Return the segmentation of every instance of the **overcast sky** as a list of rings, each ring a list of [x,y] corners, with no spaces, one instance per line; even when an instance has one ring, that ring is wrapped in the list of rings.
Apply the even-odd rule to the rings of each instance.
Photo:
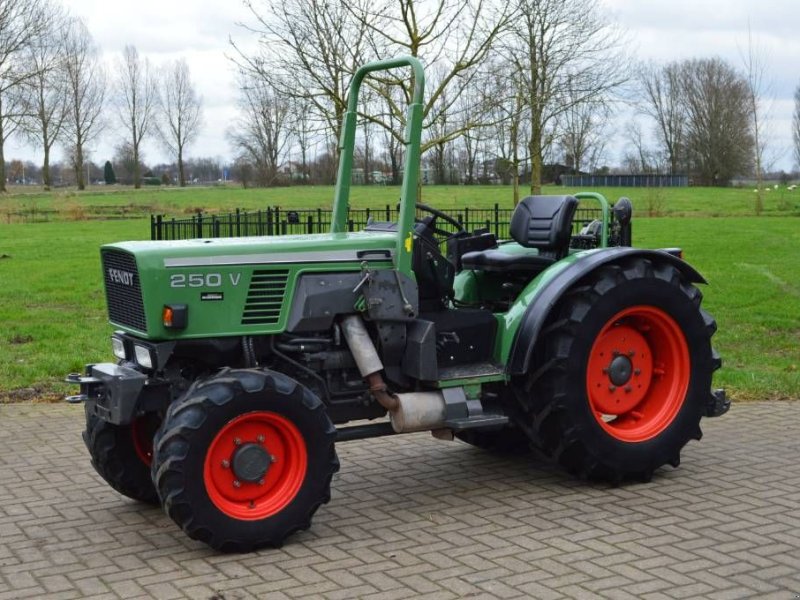
[[[793,169],[790,132],[793,90],[800,81],[800,0],[605,0],[610,16],[626,30],[634,53],[639,58],[666,61],[690,57],[720,56],[738,67],[742,64],[741,53],[746,50],[749,26],[754,40],[768,60],[771,94],[774,98],[770,108],[770,148],[776,168]],[[132,44],[156,66],[183,56],[189,62],[192,77],[203,100],[204,124],[201,135],[189,152],[190,156],[217,156],[229,159],[231,154],[224,132],[235,115],[236,86],[230,60],[226,56],[231,54],[229,40],[232,36],[240,44],[252,46],[256,40],[236,23],[252,21],[249,12],[239,0],[64,0],[64,4],[75,14],[83,18],[110,65],[126,44]],[[111,156],[122,135],[113,121],[91,155],[94,162],[103,162]],[[19,142],[11,141],[5,157],[41,160],[41,154]],[[145,159],[151,163],[168,160],[162,149],[151,140],[145,143]],[[613,164],[619,157],[609,156]],[[613,148],[622,147],[619,139]]]

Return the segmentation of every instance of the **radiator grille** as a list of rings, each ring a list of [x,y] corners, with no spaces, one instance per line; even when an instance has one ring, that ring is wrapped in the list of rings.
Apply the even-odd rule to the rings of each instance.
[[[279,322],[284,301],[289,270],[255,270],[252,275],[250,285],[242,319],[242,325],[251,325],[258,324],[262,325],[275,324]]]
[[[103,266],[106,296],[109,318],[112,322],[145,332],[147,331],[147,326],[138,271],[134,255],[115,250],[102,250],[101,255]]]

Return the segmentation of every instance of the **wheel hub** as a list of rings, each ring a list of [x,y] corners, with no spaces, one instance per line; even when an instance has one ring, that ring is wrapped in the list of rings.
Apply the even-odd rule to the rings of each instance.
[[[255,443],[246,443],[235,450],[231,462],[231,467],[238,480],[255,483],[264,478],[272,462],[271,456],[263,446]]]
[[[612,383],[617,386],[622,386],[629,381],[633,373],[633,369],[631,361],[627,356],[622,355],[618,355],[610,362],[608,369],[608,376]]]
[[[631,411],[643,400],[650,386],[653,370],[652,352],[645,337],[630,324],[619,324],[603,332],[594,345],[589,362],[587,376],[588,388],[593,406],[603,414],[617,415]]]

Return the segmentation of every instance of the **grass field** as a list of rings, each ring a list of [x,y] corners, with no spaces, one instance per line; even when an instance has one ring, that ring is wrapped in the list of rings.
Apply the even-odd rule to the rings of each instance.
[[[200,209],[214,211],[279,205],[285,208],[329,206],[332,187],[262,190],[243,190],[236,188],[209,188],[184,190],[100,191],[77,194],[12,194],[0,198],[0,400],[50,399],[69,389],[60,381],[66,372],[81,370],[85,362],[111,360],[98,252],[100,244],[125,239],[147,239],[150,225],[145,218],[103,221],[90,219],[97,207],[117,206],[144,217],[151,211],[180,215]],[[800,249],[800,196],[781,189],[766,195],[764,217],[752,217],[754,195],[752,190],[678,188],[661,190],[601,189],[610,199],[627,194],[635,205],[634,244],[646,247],[682,245],[688,260],[708,278],[704,306],[717,318],[720,330],[713,340],[725,362],[715,381],[737,400],[761,398],[800,398]],[[424,187],[424,200],[442,207],[511,205],[509,187]],[[353,205],[361,207],[395,203],[400,190],[388,187],[353,188]],[[57,211],[44,223],[8,223],[7,214],[28,207]],[[549,193],[564,193],[563,188],[551,188]]]
[[[237,209],[262,209],[268,206],[280,206],[284,208],[314,208],[331,206],[334,188],[328,186],[246,189],[234,186],[178,188],[133,189],[97,186],[85,192],[65,191],[23,193],[25,188],[13,188],[10,195],[0,199],[0,224],[14,221],[13,213],[24,211],[56,211],[50,215],[53,220],[73,220],[122,215],[147,217],[151,212],[175,216],[202,211],[219,212]],[[601,192],[610,200],[629,195],[639,216],[753,216],[756,195],[752,189],[724,188],[601,188]],[[510,208],[514,203],[510,186],[423,186],[422,191],[424,201],[439,207],[490,206],[496,203]],[[399,188],[390,186],[353,186],[351,193],[351,205],[357,208],[380,207],[398,202],[400,193]],[[793,192],[782,187],[762,194],[764,198],[763,215],[800,215],[800,189]],[[572,193],[580,190],[550,186],[544,189],[543,193],[556,194]]]

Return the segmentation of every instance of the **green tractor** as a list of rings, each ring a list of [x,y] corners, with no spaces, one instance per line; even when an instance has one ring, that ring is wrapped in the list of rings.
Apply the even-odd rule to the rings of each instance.
[[[368,64],[357,71],[350,87],[330,234],[108,244],[100,250],[116,363],[92,364],[67,379],[82,389],[68,400],[85,403],[85,440],[95,470],[120,494],[157,504],[190,536],[224,552],[279,545],[295,531],[307,529],[318,506],[329,501],[332,476],[339,468],[335,443],[398,433],[431,431],[436,438],[459,439],[481,448],[517,453],[535,450],[578,477],[611,482],[646,480],[662,465],[678,466],[683,445],[701,437],[700,418],[723,414],[729,405],[722,390],[711,390],[712,374],[721,361],[710,345],[716,322],[700,307],[702,275],[681,259],[679,250],[645,250],[630,247],[631,204],[624,198],[611,207],[600,194],[526,197],[513,211],[508,242],[484,231],[466,232],[459,221],[434,208],[417,203],[424,75],[417,59],[405,57]],[[406,122],[405,163],[398,222],[370,222],[362,232],[346,232],[359,88],[368,72],[411,66],[415,87]],[[596,203],[599,218],[576,232],[572,221],[579,201]]]

